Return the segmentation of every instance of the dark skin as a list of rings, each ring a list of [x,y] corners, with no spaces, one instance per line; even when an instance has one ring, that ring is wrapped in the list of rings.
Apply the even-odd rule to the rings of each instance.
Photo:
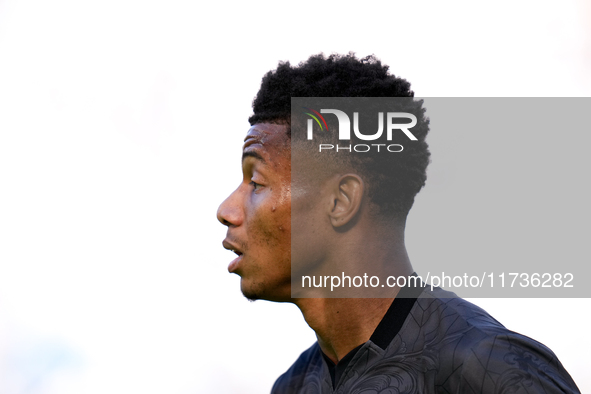
[[[306,321],[316,333],[321,350],[335,363],[360,344],[367,342],[390,306],[399,289],[392,288],[388,298],[291,298],[291,269],[292,259],[299,264],[334,264],[354,270],[366,261],[375,262],[375,267],[382,267],[387,275],[410,275],[413,271],[404,246],[404,223],[378,221],[372,212],[362,177],[346,169],[329,174],[319,172],[324,167],[305,158],[310,167],[292,179],[290,142],[285,125],[262,123],[251,127],[247,134],[243,148],[243,180],[237,189],[220,205],[217,215],[220,222],[228,227],[227,236],[223,243],[224,247],[237,253],[239,257],[230,264],[229,271],[241,276],[241,289],[246,298],[295,303],[299,307]]]
[[[253,126],[247,134],[243,148],[243,158],[242,162],[243,180],[236,190],[218,208],[218,220],[228,227],[227,236],[223,243],[224,247],[235,252],[239,257],[232,262],[228,268],[230,272],[238,274],[241,278],[241,290],[248,299],[265,299],[273,301],[283,301],[289,298],[290,292],[291,211],[291,191],[289,145],[289,138],[284,132],[284,126],[265,124]]]

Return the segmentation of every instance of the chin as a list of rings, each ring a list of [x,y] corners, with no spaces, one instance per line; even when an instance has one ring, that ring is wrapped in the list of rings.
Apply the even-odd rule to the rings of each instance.
[[[254,301],[262,299],[264,299],[261,294],[260,290],[255,289],[253,285],[251,284],[245,283],[245,279],[241,279],[241,291],[245,298],[246,298],[250,301]]]
[[[291,301],[291,296],[290,291],[287,292],[287,296],[279,294],[281,292],[274,292],[264,288],[257,288],[257,286],[251,286],[243,281],[242,279],[241,284],[241,291],[243,294],[249,301],[264,300],[276,302],[287,302]]]

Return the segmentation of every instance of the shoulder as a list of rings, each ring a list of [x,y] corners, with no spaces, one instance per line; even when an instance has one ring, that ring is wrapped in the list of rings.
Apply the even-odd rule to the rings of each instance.
[[[417,301],[418,313],[423,319],[423,329],[429,327],[437,327],[436,330],[428,330],[432,335],[435,331],[442,334],[432,336],[434,342],[425,341],[426,347],[437,342],[438,356],[440,373],[447,369],[444,365],[453,366],[443,374],[447,383],[455,382],[460,392],[472,393],[493,392],[510,392],[579,393],[576,385],[555,354],[544,345],[528,337],[509,330],[478,306],[440,289],[426,290]]]
[[[485,311],[479,307],[457,296],[453,293],[437,288],[431,289],[428,285],[417,299],[401,331],[402,338],[408,342],[408,337],[412,335],[415,340],[415,350],[426,348],[444,349],[450,346],[455,347],[454,343],[459,343],[461,347],[470,347],[476,344],[483,338],[494,332],[508,332],[506,328]]]
[[[308,380],[312,376],[316,376],[318,381],[323,372],[322,360],[319,345],[315,342],[311,347],[304,351],[290,368],[276,380],[271,392],[273,394],[286,394],[299,392],[304,385],[305,381]]]
[[[489,332],[468,350],[465,355],[465,360],[462,367],[462,380],[461,385],[469,392],[514,392],[579,393],[578,388],[555,354],[544,345],[526,336],[506,330],[501,332]]]

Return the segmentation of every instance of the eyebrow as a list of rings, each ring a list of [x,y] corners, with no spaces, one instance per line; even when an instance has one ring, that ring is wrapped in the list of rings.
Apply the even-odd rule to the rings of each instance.
[[[247,157],[253,157],[261,161],[261,162],[266,163],[266,161],[258,152],[254,151],[245,151],[247,152],[243,152],[242,158],[243,162]]]

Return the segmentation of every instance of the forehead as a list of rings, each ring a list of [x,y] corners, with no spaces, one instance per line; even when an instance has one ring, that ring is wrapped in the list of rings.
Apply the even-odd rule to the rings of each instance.
[[[243,152],[257,153],[262,156],[264,160],[271,159],[276,159],[283,157],[289,160],[290,156],[290,140],[287,131],[287,126],[283,125],[266,123],[260,123],[252,126],[248,131],[244,141]]]

